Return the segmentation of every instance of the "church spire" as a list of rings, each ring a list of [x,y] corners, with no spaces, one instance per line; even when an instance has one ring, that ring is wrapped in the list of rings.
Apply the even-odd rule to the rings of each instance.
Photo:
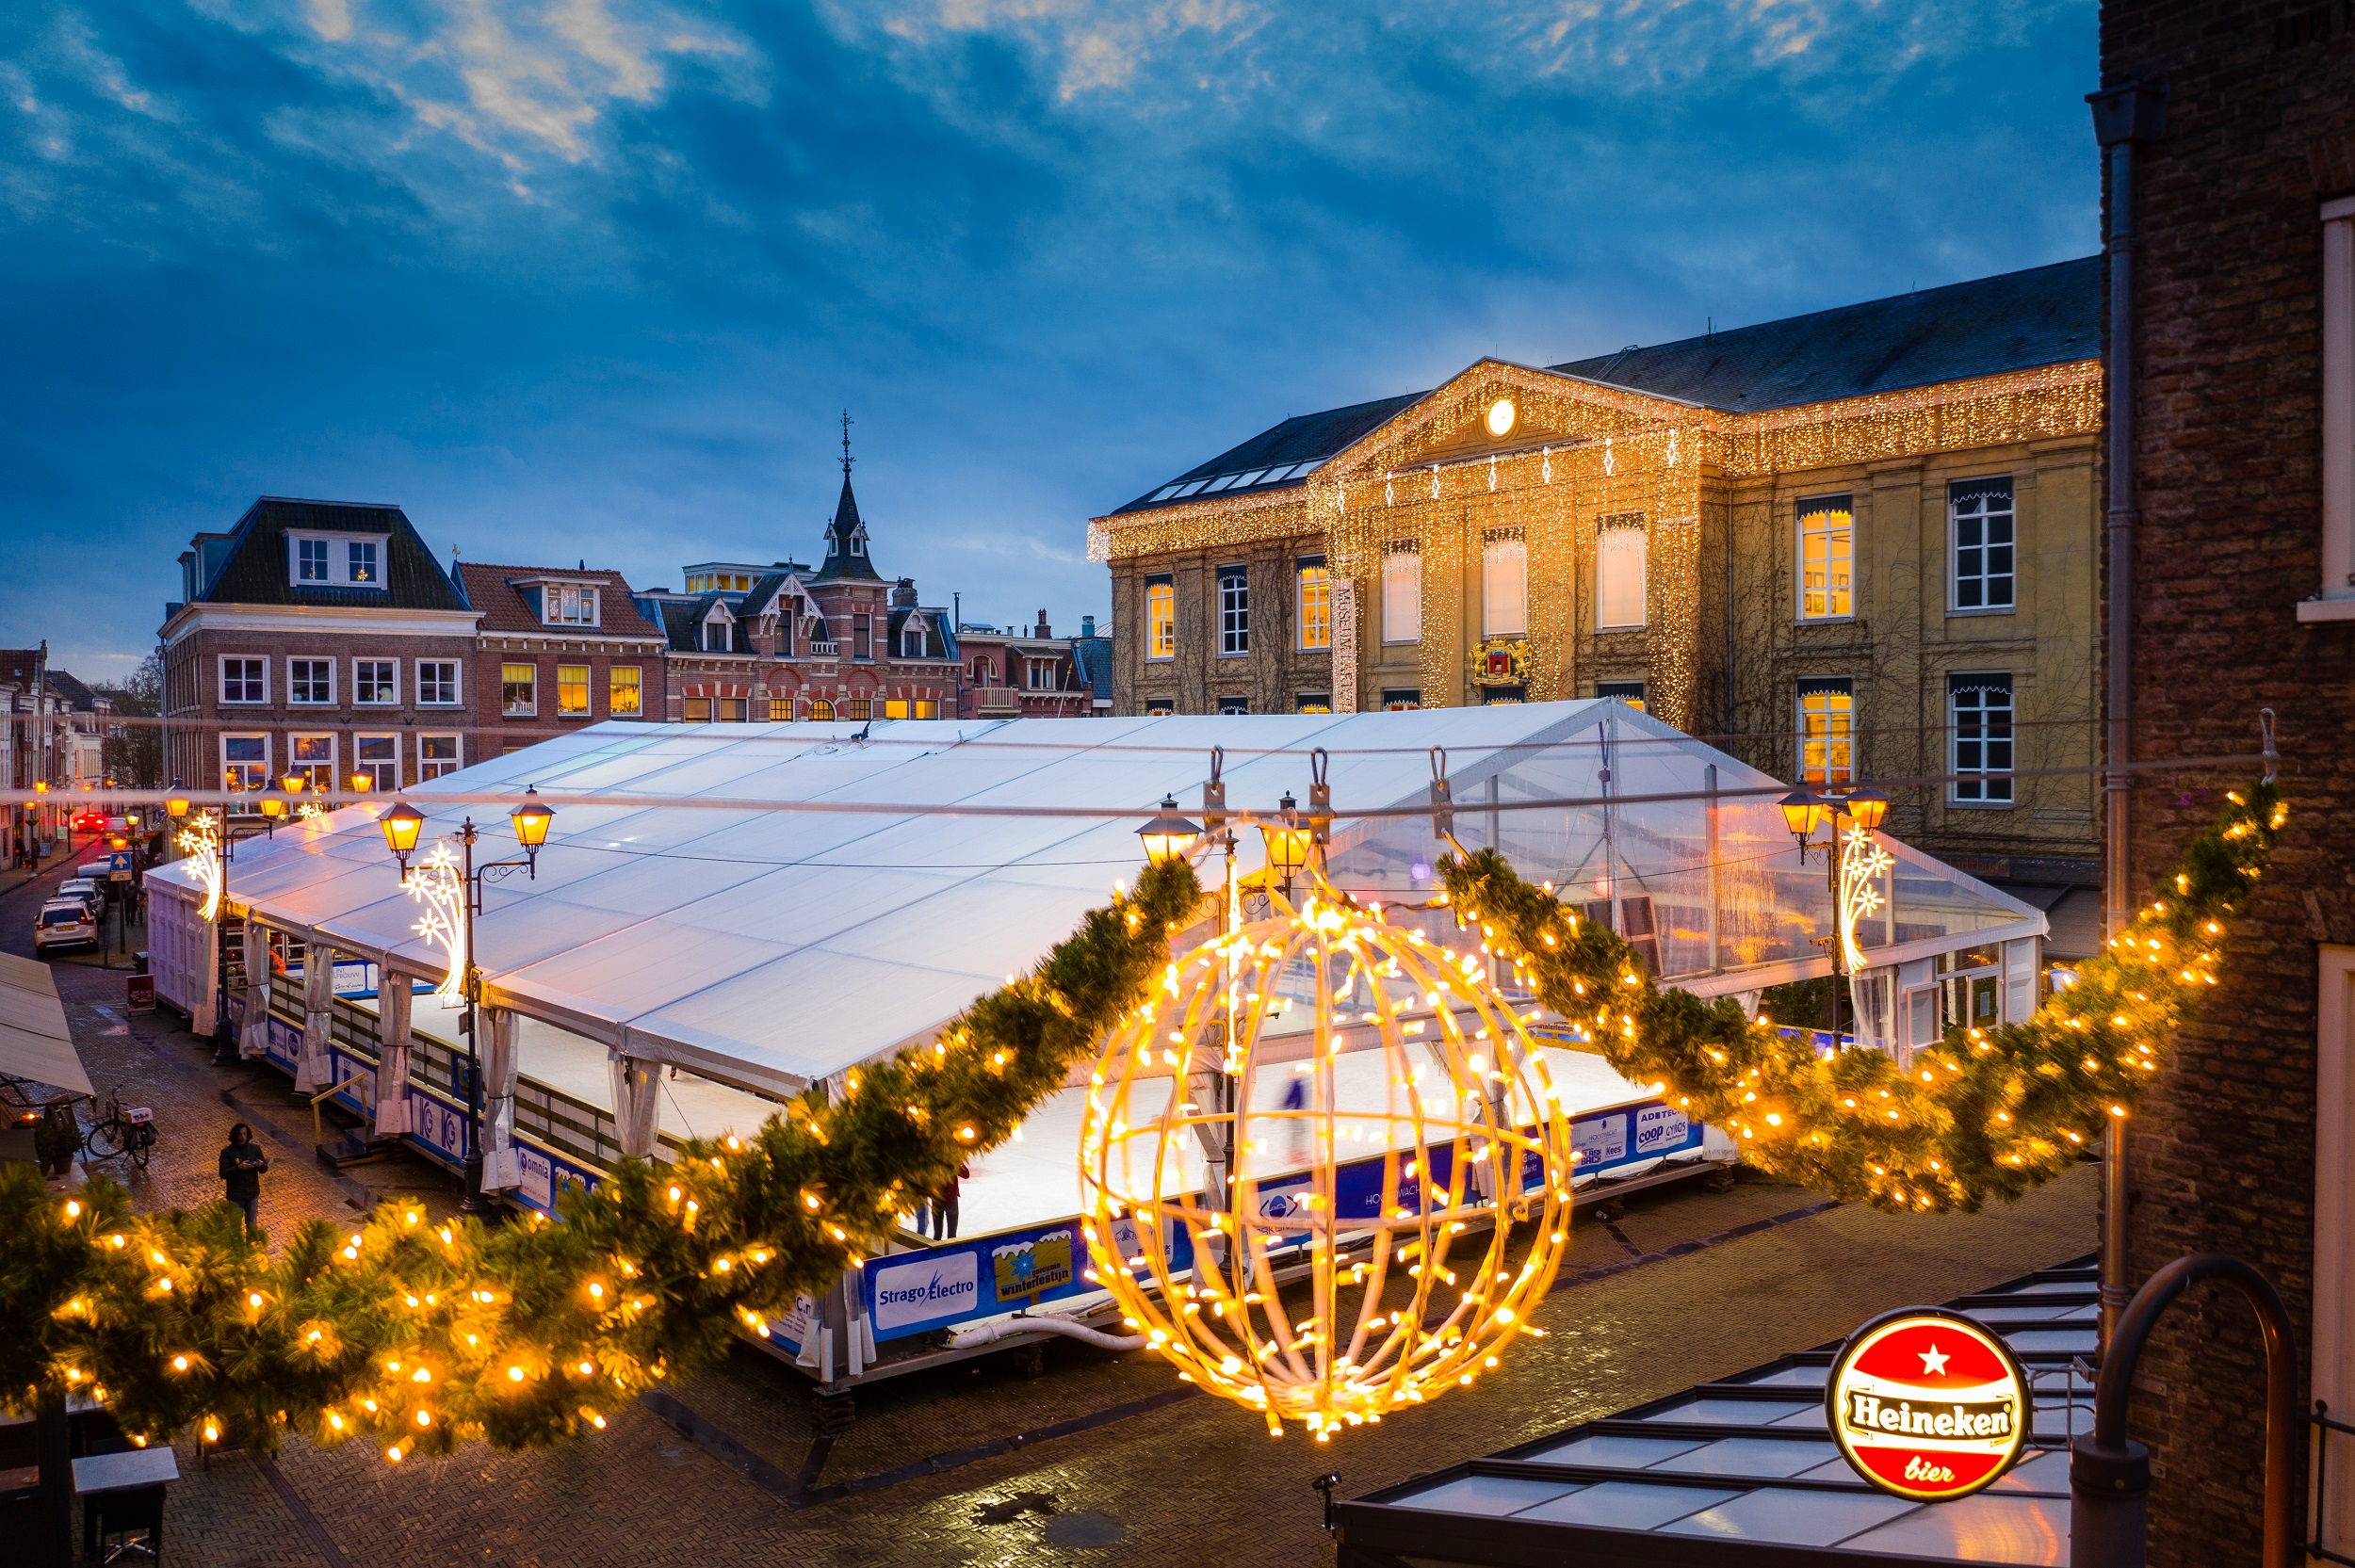
[[[867,531],[861,519],[850,475],[854,460],[851,452],[850,427],[853,421],[845,409],[841,416],[843,481],[835,515],[825,531],[825,556],[817,577],[820,579],[855,578],[880,580],[869,556]]]

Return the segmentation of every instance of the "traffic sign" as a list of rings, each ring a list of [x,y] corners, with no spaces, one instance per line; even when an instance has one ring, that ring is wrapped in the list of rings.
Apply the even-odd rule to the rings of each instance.
[[[134,853],[128,850],[110,851],[108,858],[110,881],[127,882],[134,878]]]
[[[1875,1318],[1852,1335],[1831,1366],[1826,1396],[1827,1421],[1844,1457],[1861,1478],[1881,1491],[1920,1501],[1949,1501],[1969,1495],[1998,1480],[2017,1459],[2030,1431],[2032,1402],[2025,1375],[2002,1338],[1961,1314],[1936,1308],[1908,1308]]]

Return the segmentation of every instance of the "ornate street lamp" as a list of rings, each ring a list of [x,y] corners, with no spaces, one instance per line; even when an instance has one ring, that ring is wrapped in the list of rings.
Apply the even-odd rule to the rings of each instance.
[[[1851,788],[1843,794],[1818,796],[1803,786],[1778,802],[1787,826],[1797,842],[1802,865],[1814,849],[1825,851],[1834,929],[1825,939],[1832,963],[1832,1036],[1836,1048],[1840,1039],[1840,984],[1863,965],[1863,956],[1855,935],[1858,919],[1883,907],[1876,883],[1892,861],[1872,837],[1886,816],[1890,803],[1884,792],[1868,787]],[[1824,841],[1814,841],[1811,836],[1818,827],[1830,830]]]
[[[1184,858],[1200,837],[1201,828],[1179,814],[1173,794],[1164,799],[1155,816],[1138,832],[1150,863],[1158,865]]]
[[[1260,825],[1269,865],[1282,873],[1285,895],[1290,897],[1293,876],[1309,862],[1313,849],[1314,833],[1311,826],[1302,819],[1294,797],[1289,791],[1280,799],[1277,818]]]

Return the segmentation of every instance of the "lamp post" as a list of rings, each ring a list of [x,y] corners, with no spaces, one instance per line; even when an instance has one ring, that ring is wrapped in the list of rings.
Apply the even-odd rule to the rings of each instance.
[[[1260,825],[1269,864],[1282,872],[1285,897],[1290,897],[1294,875],[1309,862],[1315,835],[1310,826],[1303,820],[1294,797],[1288,792],[1280,799],[1277,818]]]
[[[1150,862],[1156,865],[1185,858],[1201,835],[1201,827],[1179,815],[1175,798],[1166,795],[1155,816],[1137,831]]]
[[[249,827],[240,831],[231,825],[226,805],[203,807],[198,816],[214,837],[213,850],[218,862],[213,915],[216,953],[216,1008],[213,1036],[214,1066],[235,1066],[239,1059],[236,1043],[231,1033],[227,1016],[228,945],[219,929],[226,915],[226,881],[236,842],[257,833],[271,836],[285,805],[279,798],[266,795],[258,804],[264,820],[259,829]],[[174,823],[185,822],[192,814],[189,800],[175,796],[167,801],[167,813]]]
[[[1834,928],[1826,939],[1832,964],[1831,1036],[1836,1050],[1841,1039],[1841,982],[1849,976],[1849,913],[1856,872],[1843,849],[1841,821],[1844,817],[1851,823],[1850,835],[1863,834],[1866,844],[1886,816],[1889,802],[1885,793],[1869,787],[1853,788],[1842,794],[1817,795],[1803,785],[1778,802],[1787,826],[1797,842],[1803,865],[1811,850],[1820,848],[1825,853]],[[1827,837],[1818,843],[1811,835],[1819,828],[1828,829]]]
[[[477,1027],[482,978],[474,959],[473,923],[482,911],[483,880],[507,875],[519,868],[536,881],[536,855],[544,842],[554,812],[537,799],[536,788],[527,788],[525,800],[509,816],[524,857],[475,865],[473,849],[479,832],[469,815],[460,826],[459,897],[455,913],[460,927],[452,962],[462,965],[460,983],[463,1008],[460,1027],[467,1048],[467,1144],[463,1163],[464,1196],[461,1212],[483,1216],[493,1207],[483,1197],[481,1059]],[[416,848],[426,817],[404,800],[388,811],[379,823],[407,887],[410,857]]]

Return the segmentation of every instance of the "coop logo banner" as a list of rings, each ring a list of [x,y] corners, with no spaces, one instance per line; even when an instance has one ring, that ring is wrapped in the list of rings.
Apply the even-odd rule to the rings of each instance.
[[[910,1263],[880,1269],[874,1274],[874,1326],[879,1330],[890,1330],[969,1313],[979,1304],[979,1276],[976,1254],[969,1251],[926,1254]]]
[[[1968,1496],[1999,1479],[2020,1455],[2033,1416],[2024,1375],[2003,1339],[1960,1314],[1916,1307],[1887,1315],[1858,1330],[1834,1362],[1827,1388],[1826,1406],[1830,1428],[1847,1461],[1862,1479],[1882,1491],[1919,1501],[1939,1502]]]
[[[1634,1151],[1639,1156],[1668,1153],[1685,1147],[1690,1140],[1691,1123],[1681,1110],[1663,1105],[1640,1107],[1635,1113]]]

